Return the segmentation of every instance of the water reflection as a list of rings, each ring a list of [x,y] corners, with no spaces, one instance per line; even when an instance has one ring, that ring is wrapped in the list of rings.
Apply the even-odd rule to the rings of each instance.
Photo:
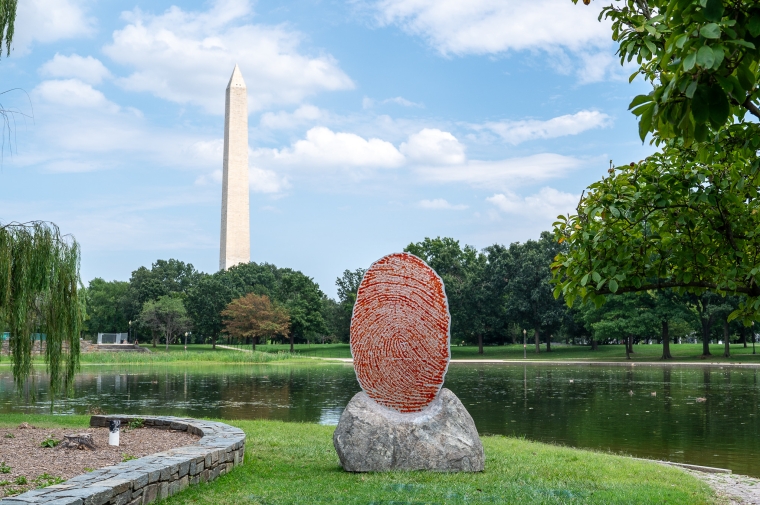
[[[514,435],[536,440],[614,452],[729,468],[738,473],[760,476],[760,467],[754,463],[760,454],[757,370],[751,369],[637,366],[633,367],[523,366],[452,364],[447,375],[446,386],[454,391],[470,411],[481,433]],[[344,406],[359,389],[352,367],[344,365],[299,366],[257,365],[249,366],[191,367],[87,367],[77,376],[74,397],[56,404],[56,414],[84,414],[93,405],[110,412],[182,415],[233,419],[262,418],[336,425]],[[45,379],[39,375],[34,386],[39,403],[31,404],[15,395],[9,368],[0,368],[0,412],[47,412]]]

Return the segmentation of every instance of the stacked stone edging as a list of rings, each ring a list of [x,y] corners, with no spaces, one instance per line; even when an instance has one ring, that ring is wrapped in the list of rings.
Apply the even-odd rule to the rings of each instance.
[[[90,422],[91,427],[107,427],[110,420],[121,420],[123,425],[134,419],[143,419],[145,427],[185,431],[203,437],[193,445],[176,448],[112,466],[101,468],[89,473],[77,476],[65,482],[0,500],[0,505],[42,504],[49,505],[143,505],[171,496],[191,485],[214,480],[243,462],[245,446],[245,433],[241,430],[223,423],[167,416],[114,415],[110,416],[92,416]]]

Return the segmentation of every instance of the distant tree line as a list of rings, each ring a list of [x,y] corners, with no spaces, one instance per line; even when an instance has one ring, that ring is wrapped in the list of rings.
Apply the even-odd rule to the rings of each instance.
[[[753,331],[737,321],[728,323],[728,315],[739,305],[739,299],[707,293],[679,295],[669,290],[613,295],[600,308],[591,303],[571,308],[553,294],[551,263],[566,247],[545,231],[537,239],[505,246],[496,244],[479,251],[452,238],[427,238],[404,248],[427,262],[444,279],[452,320],[452,345],[477,345],[482,353],[483,346],[521,343],[524,338],[531,342],[531,351],[551,351],[552,342],[588,345],[623,344],[629,356],[635,343],[657,343],[663,345],[663,358],[670,359],[670,344],[682,342],[687,338],[702,340],[706,354],[712,341],[751,343]],[[156,261],[149,269],[143,266],[133,272],[129,282],[92,280],[87,289],[87,333],[132,331],[139,339],[167,345],[184,332],[191,331],[190,343],[215,343],[221,339],[254,345],[265,342],[349,342],[351,314],[365,269],[346,270],[336,281],[337,301],[326,296],[312,279],[298,271],[265,263],[246,263],[212,274],[199,272],[191,265],[174,259]]]

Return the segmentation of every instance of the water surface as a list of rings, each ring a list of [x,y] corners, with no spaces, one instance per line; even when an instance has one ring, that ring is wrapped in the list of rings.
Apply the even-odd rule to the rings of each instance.
[[[452,364],[449,368],[445,386],[455,392],[471,413],[480,433],[522,436],[534,440],[629,454],[636,456],[728,468],[737,473],[760,477],[760,438],[758,369],[638,366],[619,367],[481,364]],[[267,419],[335,424],[349,399],[360,390],[351,365],[304,365],[267,365],[182,367],[176,366],[87,366],[77,377],[73,398],[57,402],[53,411],[59,414],[84,414],[94,406],[111,413],[159,414],[237,419]],[[48,412],[46,378],[38,374],[33,387],[38,403],[16,396],[9,367],[0,367],[0,412]]]

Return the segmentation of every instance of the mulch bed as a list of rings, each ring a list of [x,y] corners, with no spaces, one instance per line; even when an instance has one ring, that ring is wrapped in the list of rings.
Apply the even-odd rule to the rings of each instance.
[[[109,430],[105,428],[88,428],[84,429],[68,428],[36,428],[25,423],[17,428],[9,429],[0,429],[0,497],[13,495],[32,489],[60,482],[95,469],[120,463],[125,460],[132,459],[195,443],[200,438],[187,432],[146,428],[129,429],[123,426],[120,433],[120,443],[118,447],[108,445]],[[91,433],[96,450],[69,448],[63,448],[61,443],[55,448],[41,447],[42,442],[47,439],[64,440],[64,435]]]

